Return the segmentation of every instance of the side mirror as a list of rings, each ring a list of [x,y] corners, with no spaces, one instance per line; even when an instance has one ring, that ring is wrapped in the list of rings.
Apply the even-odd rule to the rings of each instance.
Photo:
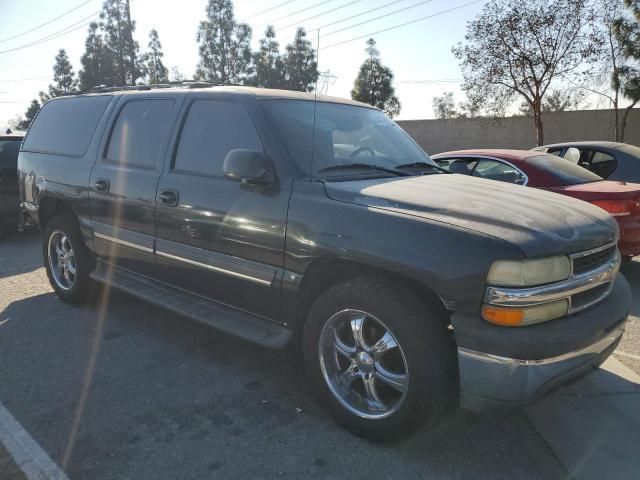
[[[229,179],[241,182],[242,184],[266,186],[274,183],[276,179],[273,164],[270,158],[262,152],[254,150],[244,149],[235,149],[230,151],[224,159],[223,170],[225,177]]]

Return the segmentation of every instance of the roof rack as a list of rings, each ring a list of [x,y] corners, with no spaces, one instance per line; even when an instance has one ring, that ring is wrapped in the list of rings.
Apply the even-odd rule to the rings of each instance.
[[[156,89],[182,87],[190,89],[201,88],[207,88],[217,86],[242,86],[238,84],[218,82],[214,82],[191,80],[184,80],[157,84],[147,84],[124,86],[116,86],[100,85],[77,91],[70,93],[73,95],[77,95],[89,93],[105,93],[123,91],[143,91]]]

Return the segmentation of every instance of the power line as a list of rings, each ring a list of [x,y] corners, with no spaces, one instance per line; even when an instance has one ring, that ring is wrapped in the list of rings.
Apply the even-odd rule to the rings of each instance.
[[[336,30],[323,35],[325,37],[360,26],[394,15],[417,7],[425,4],[433,2],[433,0],[424,0],[417,3],[388,13],[365,21]]]
[[[405,0],[395,0],[384,5],[361,12],[357,14],[323,25],[317,28],[321,30],[330,26],[350,20],[361,16],[393,5],[399,3],[403,2]]]
[[[264,14],[281,7],[289,4],[292,3],[298,0],[289,0],[274,6],[253,14],[241,20],[241,22],[245,22],[245,21],[256,17]]]
[[[17,38],[32,32],[45,26],[75,11],[94,0],[87,0],[58,16],[48,21],[21,33],[0,40],[0,43]]]
[[[475,0],[461,5],[416,19],[397,25],[373,32],[347,40],[336,43],[322,48],[322,50],[335,47],[341,45],[365,38],[399,28],[428,19],[458,10],[479,3],[487,1],[485,0]]]
[[[330,2],[335,0],[324,0],[324,1],[316,3],[310,6],[304,8],[292,13],[283,16],[268,22],[262,24],[257,27],[258,28],[268,25],[274,24],[274,23],[304,12],[323,5]]]
[[[59,37],[65,35],[81,28],[90,23],[101,11],[97,11],[86,17],[58,31],[24,45],[10,49],[2,51],[0,51],[0,54],[7,53],[19,50],[40,44]],[[93,19],[85,23],[77,25],[89,19]]]
[[[352,5],[358,3],[363,0],[354,0],[338,7],[333,8],[317,14],[313,16],[294,22],[283,27],[278,27],[277,30],[284,30],[290,28],[294,26],[298,26],[303,23],[325,15],[342,9]]]
[[[51,76],[44,76],[42,77],[23,78],[19,79],[0,79],[0,83],[14,83],[30,81],[45,80],[47,80],[51,78]]]
[[[448,84],[452,84],[463,83],[463,80],[459,79],[431,79],[427,80],[409,80],[397,81],[397,83],[408,84],[424,84],[431,85]]]

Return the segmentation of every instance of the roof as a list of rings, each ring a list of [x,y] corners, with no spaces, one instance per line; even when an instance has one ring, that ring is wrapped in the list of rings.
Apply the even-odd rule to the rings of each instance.
[[[109,87],[99,88],[78,93],[81,95],[105,95],[109,94],[140,95],[153,95],[158,93],[158,91],[166,92],[187,93],[195,90],[199,93],[206,92],[225,92],[249,95],[259,98],[264,98],[315,101],[344,104],[370,108],[374,108],[371,105],[343,98],[323,95],[317,95],[314,93],[244,86],[209,86],[199,83],[186,83],[183,85],[169,85],[124,87],[120,89],[116,87]]]
[[[538,151],[519,150],[511,149],[471,149],[467,150],[462,150],[445,152],[432,156],[432,158],[436,158],[448,156],[464,155],[487,156],[496,157],[508,160],[526,160],[527,158],[536,157],[545,154]]]
[[[578,141],[576,142],[566,142],[558,143],[554,144],[544,145],[545,148],[549,148],[571,146],[592,146],[610,148],[616,149],[626,145],[626,144],[618,142],[604,141]]]

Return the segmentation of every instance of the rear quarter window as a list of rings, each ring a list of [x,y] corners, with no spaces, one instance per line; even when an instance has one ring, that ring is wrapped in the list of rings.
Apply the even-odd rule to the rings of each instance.
[[[602,181],[603,178],[582,167],[577,165],[566,159],[547,154],[529,158],[526,159],[526,162],[551,175],[557,179],[560,185],[566,186]]]
[[[68,97],[51,100],[44,105],[29,130],[23,145],[23,150],[72,156],[81,156],[85,154],[90,144],[98,124],[112,98],[111,96],[92,96],[87,97]]]

